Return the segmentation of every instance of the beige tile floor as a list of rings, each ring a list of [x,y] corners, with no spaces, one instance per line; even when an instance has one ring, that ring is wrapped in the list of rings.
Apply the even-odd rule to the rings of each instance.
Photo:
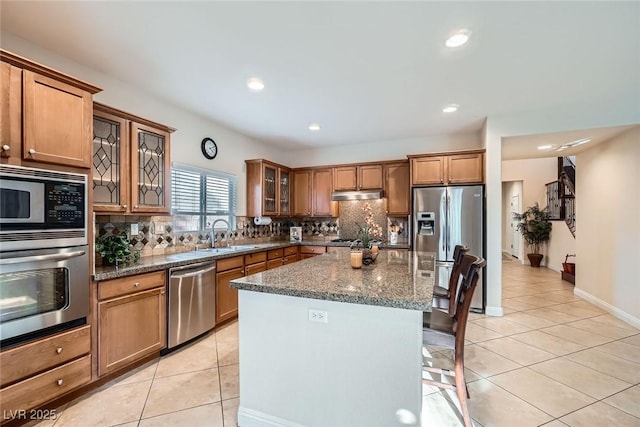
[[[536,269],[507,260],[503,264],[503,302],[505,317],[491,318],[472,313],[466,336],[465,357],[466,377],[470,393],[469,410],[476,426],[534,426],[563,427],[640,426],[640,331],[575,296],[572,285],[562,281],[559,274],[544,268]],[[423,426],[462,426],[458,402],[455,392],[423,387]],[[438,366],[451,360],[451,351],[429,347],[424,350],[425,361]]]
[[[472,313],[467,333],[466,362],[470,412],[476,426],[546,426],[550,427],[615,426],[640,426],[640,331],[573,295],[573,286],[560,280],[558,273],[543,268],[535,269],[508,261],[503,263],[503,301],[506,315],[502,318],[491,318]],[[180,350],[152,362],[60,408],[58,420],[40,423],[38,427],[116,426],[139,427],[159,426],[220,427],[235,426],[239,400],[237,323],[233,323]],[[462,426],[456,393],[431,387],[423,387],[423,426]],[[425,348],[425,362],[451,366],[451,352],[445,349]]]

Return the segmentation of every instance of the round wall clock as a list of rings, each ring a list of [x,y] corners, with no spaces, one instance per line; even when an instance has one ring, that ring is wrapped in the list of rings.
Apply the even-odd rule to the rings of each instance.
[[[214,140],[210,138],[207,137],[202,140],[201,145],[201,149],[204,156],[208,159],[213,159],[217,156],[218,152],[218,149],[216,144]]]

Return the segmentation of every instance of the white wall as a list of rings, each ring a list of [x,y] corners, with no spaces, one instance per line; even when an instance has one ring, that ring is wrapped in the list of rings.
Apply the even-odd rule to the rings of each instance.
[[[640,182],[640,125],[610,141],[595,146],[577,156],[576,195],[577,234],[576,239],[576,293],[613,310],[618,316],[640,327],[640,285],[638,271],[640,263],[640,193],[637,187]]]
[[[291,167],[317,166],[322,165],[403,159],[410,154],[422,154],[431,152],[448,151],[481,148],[480,134],[476,133],[455,135],[439,135],[420,138],[384,141],[360,144],[313,148],[291,151],[286,154],[284,164]]]
[[[1,36],[2,48],[83,80],[100,87],[104,90],[94,96],[93,100],[178,129],[171,136],[171,155],[172,161],[227,173],[238,176],[238,215],[246,214],[246,174],[244,160],[254,158],[265,158],[278,162],[282,161],[283,151],[234,131],[206,118],[177,107],[112,77],[51,52],[4,31]],[[219,155],[213,160],[206,160],[200,152],[201,140],[205,137],[212,137],[218,145]]]
[[[547,109],[543,111],[519,112],[497,116],[488,117],[482,133],[482,142],[486,150],[487,237],[487,314],[498,315],[502,314],[501,258],[502,228],[502,179],[501,175],[502,149],[502,138],[521,135],[532,135],[583,129],[589,129],[601,127],[629,125],[640,123],[640,110],[637,103],[637,94],[632,90],[625,94],[620,94],[616,97],[609,95],[604,86],[599,95],[575,105],[566,105],[553,109]],[[616,109],[610,106],[616,104]],[[617,223],[610,226],[617,227]]]
[[[535,159],[511,160],[502,162],[502,181],[522,181],[521,208],[525,210],[537,202],[542,209],[547,205],[546,196],[546,184],[553,181],[557,180],[557,158],[540,158]],[[560,271],[562,261],[567,252],[573,254],[575,250],[575,242],[569,231],[570,240],[566,238],[564,231],[569,229],[563,221],[553,221],[553,225],[550,242],[541,247],[541,252],[544,256],[542,264],[556,271]],[[530,251],[523,240],[522,254],[518,258],[525,264],[529,264],[528,258],[524,255]],[[562,254],[562,260],[558,259],[558,254]],[[502,195],[506,198],[511,196]],[[503,225],[505,220],[503,217]]]
[[[502,193],[503,202],[502,215],[503,228],[502,251],[511,254],[513,249],[511,247],[513,230],[512,226],[513,222],[512,217],[512,212],[522,212],[522,193],[523,181],[509,181],[507,182],[503,182]],[[519,250],[515,255],[521,260],[522,258],[522,241],[521,234],[517,232],[516,237]],[[511,206],[511,199],[515,196],[519,196],[520,204],[512,209]]]

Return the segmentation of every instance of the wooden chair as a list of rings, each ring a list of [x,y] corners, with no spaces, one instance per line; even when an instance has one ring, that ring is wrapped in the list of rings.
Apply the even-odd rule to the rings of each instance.
[[[447,310],[450,316],[453,316],[455,308],[455,299],[457,295],[458,285],[460,278],[460,266],[464,255],[468,252],[469,248],[461,245],[456,245],[454,249],[453,256],[454,261],[449,279],[448,289],[441,286],[434,287],[433,294],[433,301],[432,306],[440,309]]]
[[[439,381],[423,378],[423,384],[449,389],[455,389],[459,400],[463,418],[466,427],[472,426],[467,404],[467,399],[469,395],[464,376],[464,346],[466,326],[473,293],[477,284],[479,271],[486,265],[486,260],[469,254],[462,256],[460,268],[461,281],[459,295],[455,303],[455,310],[453,316],[439,310],[423,313],[423,345],[435,345],[454,349],[454,371],[427,366],[423,366],[424,371],[437,373],[441,375],[449,375],[455,377],[455,385]]]

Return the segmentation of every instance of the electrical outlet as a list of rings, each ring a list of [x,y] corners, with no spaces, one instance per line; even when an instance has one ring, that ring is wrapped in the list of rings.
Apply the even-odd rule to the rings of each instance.
[[[138,234],[139,233],[139,229],[138,224],[131,224],[131,235],[134,236]]]
[[[324,323],[328,323],[328,313],[325,311],[317,310],[313,309],[309,309],[309,313],[308,315],[309,321]]]

